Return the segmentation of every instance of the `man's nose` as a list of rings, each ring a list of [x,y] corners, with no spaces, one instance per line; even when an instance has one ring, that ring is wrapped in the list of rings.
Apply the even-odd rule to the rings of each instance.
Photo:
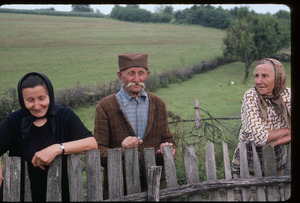
[[[137,72],[134,76],[134,77],[133,81],[136,82],[140,82],[141,81],[139,76]]]

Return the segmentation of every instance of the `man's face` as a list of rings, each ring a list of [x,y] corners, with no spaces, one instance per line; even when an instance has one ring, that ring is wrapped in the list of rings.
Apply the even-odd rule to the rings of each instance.
[[[145,83],[150,73],[150,71],[148,71],[143,67],[132,67],[120,72],[119,70],[118,75],[120,79],[124,84],[124,89],[127,93],[133,97],[135,97],[139,96],[142,90],[145,86]]]

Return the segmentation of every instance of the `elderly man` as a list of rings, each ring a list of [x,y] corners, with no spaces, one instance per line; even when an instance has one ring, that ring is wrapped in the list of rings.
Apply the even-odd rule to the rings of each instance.
[[[104,191],[107,190],[107,181],[106,166],[107,150],[117,148],[121,148],[123,153],[125,148],[138,148],[140,153],[140,158],[143,168],[140,172],[145,172],[143,156],[144,152],[144,148],[150,147],[154,147],[156,154],[156,159],[157,165],[163,165],[162,147],[165,145],[171,145],[173,149],[173,155],[175,155],[176,145],[173,137],[170,132],[165,104],[162,99],[144,90],[146,81],[151,72],[148,69],[148,55],[141,53],[134,53],[130,54],[119,55],[119,70],[117,73],[119,78],[123,83],[120,91],[115,94],[110,95],[100,100],[96,107],[94,135],[96,137],[101,154],[101,162],[105,168],[104,175]],[[145,174],[142,174],[142,190],[146,190]],[[162,175],[162,180],[165,178]]]

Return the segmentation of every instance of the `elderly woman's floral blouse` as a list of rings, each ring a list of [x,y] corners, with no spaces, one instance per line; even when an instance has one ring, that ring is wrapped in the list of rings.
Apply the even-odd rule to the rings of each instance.
[[[266,120],[260,117],[260,112],[258,104],[259,100],[258,99],[258,93],[254,88],[250,88],[244,95],[244,97],[241,110],[241,114],[242,126],[240,131],[239,140],[244,142],[244,143],[248,144],[253,142],[256,146],[263,146],[265,145],[269,135],[268,130],[274,130],[287,127],[287,124],[284,118],[280,115],[276,113],[274,108],[271,104],[271,102],[266,98],[267,108],[267,118]],[[289,112],[291,112],[291,88],[286,88],[281,94],[283,99]]]

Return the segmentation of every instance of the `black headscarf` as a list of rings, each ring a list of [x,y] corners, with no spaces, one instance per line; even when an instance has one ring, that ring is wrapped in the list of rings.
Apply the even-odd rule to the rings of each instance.
[[[39,76],[41,78],[45,81],[47,88],[49,96],[50,101],[48,110],[45,116],[44,117],[48,119],[50,125],[52,130],[53,135],[56,129],[55,119],[54,117],[57,113],[60,107],[56,104],[55,105],[54,92],[52,84],[46,75],[43,74],[38,72],[31,72],[26,74],[19,80],[17,90],[18,90],[19,102],[21,108],[25,114],[27,116],[23,117],[21,131],[22,129],[22,135],[24,139],[29,139],[30,137],[30,130],[33,122],[39,118],[34,117],[26,107],[24,101],[21,86],[22,88],[22,83],[28,76],[33,75]]]

